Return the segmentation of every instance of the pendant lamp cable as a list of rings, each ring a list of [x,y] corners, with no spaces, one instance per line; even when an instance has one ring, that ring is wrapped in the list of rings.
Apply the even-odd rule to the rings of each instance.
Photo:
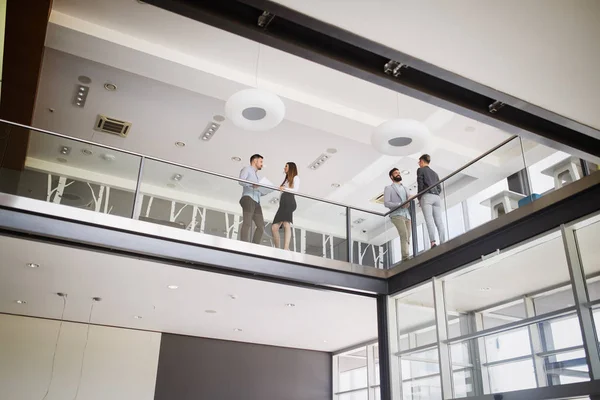
[[[67,303],[67,298],[66,294],[61,296],[63,301],[63,306],[61,314],[60,322],[54,347],[52,362],[51,370],[50,379],[47,389],[42,399],[42,400],[46,399],[48,395],[53,381],[55,368],[57,349],[59,342],[62,330],[64,320],[64,316]]]
[[[79,392],[83,374],[84,364],[88,343],[92,316],[95,303],[98,300],[93,300],[91,305],[89,314],[87,327],[86,336],[83,352],[81,360],[79,375],[76,392],[75,395],[74,400],[77,400]]]

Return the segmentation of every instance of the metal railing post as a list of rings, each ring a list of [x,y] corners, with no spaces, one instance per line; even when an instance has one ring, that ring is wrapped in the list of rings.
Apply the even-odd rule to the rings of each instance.
[[[135,191],[134,196],[132,215],[132,219],[139,219],[141,211],[142,203],[142,197],[140,192],[141,190],[141,182],[143,178],[143,173],[145,161],[145,157],[142,156],[140,159],[138,174]]]
[[[352,234],[351,229],[352,231],[352,224],[351,209],[350,207],[346,207],[346,232],[347,244],[348,262],[353,263],[353,249]]]

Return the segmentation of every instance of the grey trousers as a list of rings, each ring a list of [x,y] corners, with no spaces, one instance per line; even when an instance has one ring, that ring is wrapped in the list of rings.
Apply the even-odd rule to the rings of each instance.
[[[264,231],[264,222],[261,205],[248,196],[243,196],[240,201],[243,211],[243,218],[240,235],[240,239],[246,242],[250,242],[250,236],[252,228],[253,221],[257,227],[252,238],[252,243],[259,244],[261,241]]]
[[[446,241],[446,232],[442,212],[441,199],[439,195],[428,193],[421,196],[420,202],[430,239],[431,243],[436,241],[435,227],[437,228],[441,244]]]

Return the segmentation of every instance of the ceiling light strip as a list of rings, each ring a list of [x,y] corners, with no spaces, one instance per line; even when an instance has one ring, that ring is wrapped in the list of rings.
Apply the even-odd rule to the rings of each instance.
[[[215,122],[209,122],[200,137],[202,141],[209,141],[215,134],[220,127],[222,125]]]
[[[73,103],[76,107],[83,108],[85,105],[89,91],[89,86],[81,85],[76,85],[76,89],[75,94],[73,99]]]
[[[308,168],[312,170],[315,170],[319,168],[327,161],[331,158],[331,156],[327,154],[323,153],[314,161],[310,164],[309,164]]]

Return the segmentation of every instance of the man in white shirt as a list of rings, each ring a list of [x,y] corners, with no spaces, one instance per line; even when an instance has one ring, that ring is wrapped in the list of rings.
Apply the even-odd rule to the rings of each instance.
[[[411,219],[409,210],[410,202],[399,208],[398,207],[410,198],[407,189],[401,184],[402,178],[400,172],[396,167],[389,171],[389,176],[393,183],[384,189],[384,206],[391,210],[395,210],[390,215],[391,221],[397,229],[400,238],[402,261],[408,260],[410,257],[409,253],[411,233]]]
[[[242,182],[239,184],[243,186],[242,196],[240,200],[240,204],[243,210],[243,220],[240,232],[240,237],[242,241],[250,242],[250,235],[252,228],[252,221],[257,226],[252,239],[252,243],[260,244],[264,231],[264,220],[260,201],[261,193],[258,185]],[[239,178],[243,180],[258,183],[260,180],[257,173],[263,168],[263,157],[258,154],[254,154],[250,159],[250,165],[243,168],[240,172]]]

